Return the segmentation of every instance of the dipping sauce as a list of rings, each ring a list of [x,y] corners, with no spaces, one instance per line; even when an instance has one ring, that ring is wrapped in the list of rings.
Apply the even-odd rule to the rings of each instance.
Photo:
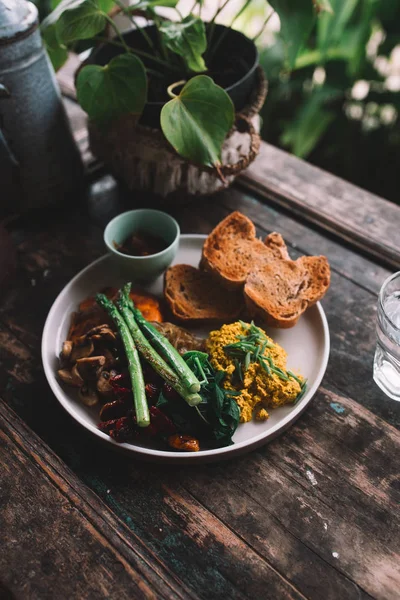
[[[149,256],[163,251],[168,245],[163,238],[140,230],[130,235],[119,245],[115,241],[114,244],[115,248],[120,252],[127,255],[140,257],[141,256]]]

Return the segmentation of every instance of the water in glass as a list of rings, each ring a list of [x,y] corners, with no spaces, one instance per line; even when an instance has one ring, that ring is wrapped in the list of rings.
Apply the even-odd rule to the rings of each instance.
[[[374,379],[377,384],[390,398],[400,401],[400,272],[398,272],[388,278],[384,283],[381,289],[378,302],[377,325],[377,343],[374,361]]]

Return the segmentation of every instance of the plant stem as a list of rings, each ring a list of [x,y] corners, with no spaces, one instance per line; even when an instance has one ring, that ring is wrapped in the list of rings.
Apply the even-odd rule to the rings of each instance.
[[[230,1],[231,0],[226,0],[221,4],[223,5],[219,4],[219,6],[209,24],[209,28],[207,44],[206,59],[205,57],[206,62],[208,62],[212,41],[214,35],[215,29],[215,21],[218,16],[223,10],[225,7]]]
[[[131,50],[127,44],[126,43],[119,29],[114,22],[112,18],[110,18],[105,12],[104,15],[108,23],[109,23],[116,33],[121,42],[121,43],[125,50],[129,53]]]
[[[216,19],[223,10],[225,7],[231,0],[225,0],[222,5],[219,6],[216,12],[210,22],[210,23],[214,23]]]
[[[139,31],[149,46],[157,56],[158,52],[153,42],[147,33],[144,28],[140,27],[136,22],[128,7],[124,6],[119,0],[113,0],[122,11],[130,20],[135,29]]]
[[[190,14],[188,15],[192,14],[198,3],[198,0],[195,0],[195,1],[193,5],[188,14]]]
[[[157,34],[159,46],[160,46],[161,52],[164,57],[165,60],[169,61],[169,55],[168,50],[165,45],[163,41],[163,38],[160,29],[160,19],[156,12],[154,10],[154,14],[153,16]]]
[[[246,0],[246,1],[242,7],[234,17],[229,26],[231,29],[233,26],[233,25],[235,22],[248,7],[251,3],[252,0]]]
[[[248,7],[251,3],[252,0],[246,0],[246,1],[238,12],[231,21],[230,25],[223,30],[220,36],[212,48],[210,44],[208,59],[210,62],[213,56],[217,51],[223,41],[230,30],[233,26],[235,22],[242,14]]]
[[[176,87],[180,85],[184,85],[186,82],[186,80],[180,80],[182,81],[175,82],[168,86],[167,91],[168,95],[172,98],[176,98],[177,96],[177,94],[173,93],[172,89],[173,90]]]
[[[273,9],[268,16],[266,18],[260,30],[252,39],[253,42],[255,42],[260,36],[263,32],[267,24],[272,16],[275,12]]]
[[[143,57],[153,61],[167,69],[175,71],[180,72],[180,69],[164,60],[154,56],[144,51],[131,48],[125,43],[120,43],[108,38],[104,38],[101,36],[96,36],[96,39],[101,42],[106,44],[110,44],[116,46],[124,48],[127,52],[136,54]]]

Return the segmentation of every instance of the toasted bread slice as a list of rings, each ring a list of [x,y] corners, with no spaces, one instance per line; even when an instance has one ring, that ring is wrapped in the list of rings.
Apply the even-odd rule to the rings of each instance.
[[[210,272],[224,286],[228,289],[239,289],[243,287],[249,274],[253,270],[255,265],[261,262],[265,263],[275,258],[281,258],[288,257],[285,244],[281,236],[275,233],[267,237],[264,243],[256,237],[255,225],[244,215],[237,211],[232,213],[219,223],[207,238],[203,246],[202,257],[199,268]]]
[[[220,320],[229,321],[239,317],[244,307],[243,292],[228,291],[208,273],[189,265],[179,264],[166,270],[164,284],[164,295],[174,316],[181,321],[189,322],[216,321]]]
[[[291,260],[288,252],[287,247],[280,233],[272,232],[265,238],[264,243],[268,248],[271,252],[274,258],[285,260]]]
[[[257,317],[271,326],[283,328],[290,328],[296,324],[300,316],[308,307],[313,305],[325,295],[330,283],[330,269],[328,261],[324,256],[314,257],[303,256],[295,261],[287,260],[276,260],[260,266],[248,276],[244,289],[244,295],[247,308],[252,317]]]

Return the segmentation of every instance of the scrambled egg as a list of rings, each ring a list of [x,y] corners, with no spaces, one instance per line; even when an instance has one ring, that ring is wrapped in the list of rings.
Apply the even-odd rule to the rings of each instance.
[[[241,394],[234,397],[241,411],[240,422],[247,422],[251,420],[254,412],[255,419],[262,421],[268,419],[269,415],[266,409],[275,407],[294,402],[301,390],[300,383],[291,377],[286,381],[274,373],[269,374],[259,362],[250,362],[247,370],[243,370],[243,383],[238,379],[233,358],[228,355],[224,349],[226,345],[238,342],[238,336],[248,335],[248,330],[240,322],[224,325],[218,330],[210,332],[206,344],[212,366],[218,371],[223,371],[227,374],[223,384],[226,389],[236,390]],[[268,337],[262,329],[259,329],[274,346],[265,349],[262,356],[271,358],[274,365],[282,370],[286,370],[286,363],[287,355],[284,349]]]

